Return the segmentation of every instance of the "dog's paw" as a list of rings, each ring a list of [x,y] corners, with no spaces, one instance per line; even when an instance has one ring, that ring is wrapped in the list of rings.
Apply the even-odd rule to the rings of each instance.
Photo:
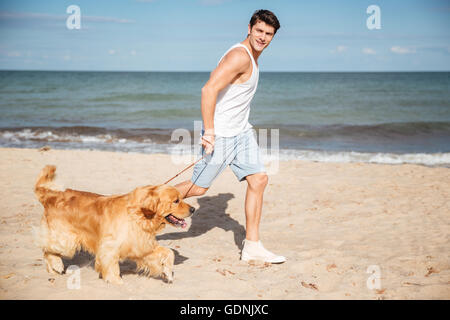
[[[109,283],[116,285],[123,285],[123,279],[120,277],[107,277],[103,279],[108,283]]]
[[[173,283],[173,271],[169,270],[165,270],[162,274],[162,277],[163,281],[170,284]]]
[[[48,273],[54,275],[58,274],[62,275],[64,272],[64,268],[47,266],[46,270],[47,270]]]
[[[46,268],[49,274],[63,274],[64,272],[64,265],[61,259],[61,258],[53,256],[46,258]]]

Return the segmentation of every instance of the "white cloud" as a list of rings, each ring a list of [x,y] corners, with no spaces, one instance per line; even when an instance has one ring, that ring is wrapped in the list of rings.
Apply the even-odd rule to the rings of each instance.
[[[7,52],[7,56],[12,57],[21,57],[22,55],[22,53],[18,51],[9,51],[11,52]]]
[[[136,51],[134,50],[133,50],[129,53],[133,56],[137,55],[136,54]]]
[[[71,60],[71,56],[68,54],[64,56],[63,55],[63,60],[66,61],[67,61]]]
[[[406,54],[415,53],[415,49],[404,47],[398,46],[394,46],[390,48],[391,52],[398,54]]]
[[[348,47],[343,45],[338,45],[336,48],[330,51],[332,53],[342,53],[346,51],[347,51]]]
[[[200,4],[208,6],[209,5],[219,5],[224,3],[228,1],[229,0],[201,0],[200,3]]]
[[[82,20],[93,22],[104,22],[123,23],[133,23],[136,21],[128,19],[123,19],[111,17],[93,16],[83,16],[84,15],[81,16]]]
[[[19,12],[9,12],[4,11],[0,12],[0,19],[24,19],[37,18],[44,19],[57,18],[61,18],[64,16],[60,15],[54,15],[39,13]]]
[[[107,52],[111,55],[113,55],[117,52],[113,49],[111,49]]]
[[[14,12],[0,11],[0,19],[7,19],[14,20],[23,19],[28,20],[32,19],[45,20],[66,20],[69,15],[58,15],[42,13],[24,12]],[[102,16],[89,16],[83,14],[83,8],[81,8],[81,17],[82,21],[97,22],[125,23],[134,23],[134,20]]]
[[[375,55],[376,53],[376,51],[374,49],[370,48],[363,48],[362,51],[362,53],[370,55]]]

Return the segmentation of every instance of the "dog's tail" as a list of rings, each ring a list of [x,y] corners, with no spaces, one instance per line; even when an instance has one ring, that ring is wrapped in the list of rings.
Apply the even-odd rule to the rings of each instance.
[[[37,197],[42,204],[49,195],[51,193],[58,192],[50,189],[50,185],[53,180],[55,176],[56,166],[52,165],[48,165],[43,168],[38,177],[35,186],[34,190]]]

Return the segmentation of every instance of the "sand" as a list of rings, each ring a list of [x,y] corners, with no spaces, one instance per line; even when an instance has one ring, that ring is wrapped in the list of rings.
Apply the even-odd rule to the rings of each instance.
[[[171,248],[175,251],[174,283],[168,284],[159,279],[147,278],[134,272],[134,263],[127,261],[120,264],[124,285],[118,286],[105,283],[94,270],[93,257],[83,252],[63,261],[69,272],[62,275],[49,275],[43,266],[42,253],[33,240],[33,227],[38,227],[43,209],[32,192],[35,179],[45,164],[57,165],[57,185],[104,194],[125,194],[138,186],[162,183],[185,167],[185,163],[176,162],[170,155],[71,150],[0,149],[0,299],[264,299],[450,299],[450,169],[410,165],[388,165],[353,163],[322,163],[299,161],[280,161],[278,173],[269,175],[269,184],[266,190],[261,225],[261,238],[266,248],[287,257],[287,263],[276,265],[239,261],[240,251],[245,229],[244,202],[246,183],[239,183],[228,168],[203,197],[186,199],[197,211],[184,230],[168,227],[157,237],[160,244]],[[191,177],[191,168],[170,183],[175,184]]]

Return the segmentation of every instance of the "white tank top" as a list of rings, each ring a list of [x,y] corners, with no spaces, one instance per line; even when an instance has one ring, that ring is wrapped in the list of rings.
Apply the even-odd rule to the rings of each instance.
[[[237,47],[244,47],[251,59],[252,63],[252,73],[250,77],[246,82],[239,84],[230,84],[220,91],[217,98],[214,119],[214,126],[216,136],[230,137],[235,136],[253,127],[248,121],[250,110],[250,104],[256,91],[259,77],[259,70],[249,49],[244,45],[240,43],[234,45],[223,55],[219,61],[220,62],[228,52]]]

